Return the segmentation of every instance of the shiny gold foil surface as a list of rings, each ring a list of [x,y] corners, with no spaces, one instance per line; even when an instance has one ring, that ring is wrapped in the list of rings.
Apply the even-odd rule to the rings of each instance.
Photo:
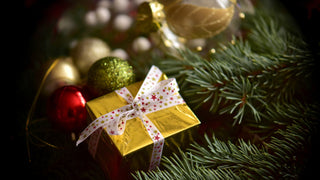
[[[153,147],[153,142],[144,126],[139,118],[134,118],[127,121],[126,128],[122,135],[108,135],[107,132],[103,131],[99,142],[95,158],[99,161],[102,167],[110,178],[125,178],[126,175],[134,170],[147,170],[149,165]],[[200,122],[188,106],[185,103],[152,113],[146,115],[155,125],[159,130],[165,139],[165,145],[163,151],[163,155],[169,155],[173,152],[177,152],[178,148],[176,147],[182,148],[193,141],[192,134],[195,129]],[[127,103],[123,98],[116,93],[112,92],[91,101],[87,102],[87,108],[92,121],[104,114],[126,105]],[[134,97],[137,93],[142,83],[142,82],[138,82],[126,87]],[[167,78],[163,73],[161,81]]]

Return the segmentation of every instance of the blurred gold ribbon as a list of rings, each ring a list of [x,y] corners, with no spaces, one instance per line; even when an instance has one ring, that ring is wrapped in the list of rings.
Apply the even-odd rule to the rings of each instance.
[[[31,136],[36,139],[43,144],[56,149],[60,149],[61,148],[57,146],[47,142],[31,132],[29,128],[29,126],[31,123],[32,118],[35,110],[38,99],[43,88],[45,82],[48,76],[57,64],[59,63],[60,59],[60,57],[53,61],[53,62],[47,70],[42,80],[34,98],[30,109],[27,117],[25,129],[26,133],[26,142],[28,157],[29,162],[31,162],[30,144],[30,140],[32,143]],[[38,122],[39,120],[38,118],[38,121],[32,121],[34,122]],[[40,120],[42,120],[41,118]]]

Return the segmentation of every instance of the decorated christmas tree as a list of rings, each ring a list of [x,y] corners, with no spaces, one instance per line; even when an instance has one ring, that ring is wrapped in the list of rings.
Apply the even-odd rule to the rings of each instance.
[[[305,32],[282,4],[272,1],[231,0],[227,1],[170,1],[162,0],[145,2],[124,0],[100,1],[59,2],[57,6],[50,5],[45,22],[40,23],[27,51],[30,61],[25,62],[18,85],[19,95],[25,102],[19,108],[19,114],[15,125],[19,130],[9,138],[21,152],[14,156],[21,162],[26,173],[29,177],[56,179],[113,179],[114,173],[122,170],[118,163],[128,162],[122,177],[140,179],[296,179],[307,177],[313,169],[311,163],[318,159],[316,145],[319,122],[318,117],[319,109],[316,80],[319,43],[317,38],[310,40],[310,35]],[[146,125],[150,120],[157,126],[159,122],[146,118],[145,113],[148,109],[159,117],[162,100],[175,106],[186,108],[176,120],[181,124],[189,117],[197,119],[201,122],[189,137],[189,131],[182,132],[174,141],[179,147],[167,154],[165,143],[160,165],[148,171],[138,164],[139,159],[129,160],[115,160],[115,154],[101,158],[103,149],[100,142],[97,149],[93,148],[94,136],[104,144],[106,148],[113,150],[114,133],[123,133],[121,128],[129,125],[130,113],[134,112],[146,128],[141,131],[149,131]],[[156,66],[166,75],[160,73],[163,91],[151,89],[150,100],[140,101],[149,97],[141,94],[149,86],[133,83],[150,78],[148,71]],[[117,94],[125,99],[123,106],[129,103],[127,112],[113,115],[113,108],[100,113],[100,106],[116,106],[117,102],[111,94]],[[107,130],[104,134],[97,135],[89,130],[95,129],[98,123]],[[314,18],[312,8],[320,5],[315,1],[309,1],[309,18]],[[167,86],[163,82],[175,83],[175,79],[180,90],[178,95],[173,85]],[[76,140],[81,139],[85,140],[90,135],[88,142],[76,146]],[[114,118],[119,118],[119,124],[105,124]],[[164,93],[172,90],[173,94],[167,101]],[[147,150],[141,150],[142,154],[153,153],[155,148]],[[131,172],[126,169],[136,164],[140,166]],[[151,129],[166,134],[162,127]],[[127,93],[127,87],[130,91],[126,96],[122,96],[122,91]],[[176,111],[166,109],[167,115]],[[170,124],[166,117],[160,120]],[[101,164],[108,164],[108,171]],[[172,142],[165,137],[164,143]],[[151,138],[159,137],[150,133]],[[163,141],[153,141],[152,145]],[[180,101],[180,94],[184,101]]]

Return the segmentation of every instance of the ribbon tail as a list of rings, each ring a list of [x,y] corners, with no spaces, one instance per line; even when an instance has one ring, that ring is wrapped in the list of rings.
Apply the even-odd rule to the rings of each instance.
[[[95,157],[95,156],[97,149],[101,133],[102,133],[103,130],[104,129],[100,128],[92,134],[89,139],[88,148],[89,153],[93,156],[91,157]]]
[[[101,116],[96,119],[88,125],[86,129],[82,131],[76,144],[77,146],[85,140],[94,132],[99,128],[101,127],[108,130],[106,131],[110,134],[122,134],[125,128],[121,126],[123,125],[122,122],[127,120],[127,118],[120,118],[124,116],[126,117],[126,109],[130,108],[131,105],[127,105],[108,113]],[[121,127],[124,129],[121,130],[117,130],[122,128]]]
[[[154,143],[154,145],[151,157],[149,166],[149,170],[155,169],[156,167],[160,165],[161,158],[163,150],[164,140],[164,138],[160,131],[157,128],[147,116],[143,114],[140,114],[139,116],[147,131],[150,137]]]
[[[86,139],[80,139],[80,137],[76,143],[76,147],[77,146],[85,140]]]
[[[149,166],[149,170],[152,170],[159,166],[161,161],[161,158],[163,150],[164,143],[164,139],[163,137],[158,140],[156,140],[154,141],[154,145],[152,154]]]
[[[117,129],[119,121],[119,117],[117,117],[111,120],[107,120],[109,121],[102,123],[100,122],[104,121],[102,117],[99,117],[94,121],[82,132],[81,133],[77,142],[76,141],[76,146],[77,146],[84,141],[101,127],[102,128],[107,129],[107,132],[110,134],[119,134],[117,130],[113,130],[116,128]]]
[[[90,135],[96,131],[101,127],[103,128],[109,125],[109,124],[115,122],[112,120],[106,121],[103,117],[105,116],[102,116],[98,118],[89,124],[86,129],[82,131],[77,142],[76,141],[76,146],[77,146],[88,138]]]
[[[103,126],[105,125],[103,124],[101,124],[101,125],[97,127],[98,126],[95,126],[96,121],[100,119],[99,118],[94,121],[82,132],[81,133],[77,142],[76,141],[76,146],[77,146],[84,141],[93,133],[98,129]]]

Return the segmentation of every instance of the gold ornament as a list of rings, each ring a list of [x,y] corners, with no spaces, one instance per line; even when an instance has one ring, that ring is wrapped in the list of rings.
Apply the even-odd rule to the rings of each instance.
[[[138,31],[145,33],[155,32],[159,30],[162,23],[165,18],[165,16],[163,10],[163,5],[157,2],[151,1],[153,2],[145,2],[143,3],[138,7],[137,24]]]
[[[230,22],[234,23],[235,0],[157,0],[151,0],[150,2],[146,2],[141,4],[138,9],[137,22],[137,28],[140,33],[151,33],[150,36],[154,44],[155,44],[161,49],[180,59],[180,54],[177,49],[181,50],[187,47],[191,44],[193,44],[188,42],[197,39],[204,39],[204,43],[198,46],[194,47],[195,50],[200,51],[207,51],[206,47],[208,43],[205,39],[220,33],[228,27],[231,31],[236,26],[229,26]]]
[[[135,74],[134,74],[132,66],[130,66],[128,62],[117,57],[106,57],[99,60],[92,65],[88,73],[88,85],[93,93],[98,96],[105,94],[126,86],[135,82]]]
[[[225,1],[221,0],[210,1],[204,0],[170,0],[172,1],[164,0],[160,1],[164,6],[164,10],[166,18],[166,21],[170,29],[177,35],[188,39],[201,38],[206,38],[211,37],[219,33],[225,29],[229,24],[233,16],[234,12],[234,6],[235,0],[229,0]]]
[[[185,38],[179,37],[170,30],[165,20],[164,5],[156,1],[152,1],[150,2],[145,2],[140,5],[138,9],[137,22],[137,28],[139,32],[146,33],[151,33],[150,36],[153,42],[161,49],[168,52],[172,55],[178,55],[177,49],[184,49]]]
[[[71,55],[75,64],[81,73],[82,75],[86,75],[91,65],[99,59],[110,55],[110,49],[108,45],[103,41],[101,39],[95,38],[85,38],[81,40],[80,40],[71,51]]]
[[[80,77],[79,73],[77,69],[74,65],[71,58],[69,57],[62,57],[57,59],[56,58],[57,63],[48,75],[45,80],[43,87],[42,94],[46,96],[47,96],[51,95],[53,91],[60,87],[68,85],[74,85],[80,82]]]

